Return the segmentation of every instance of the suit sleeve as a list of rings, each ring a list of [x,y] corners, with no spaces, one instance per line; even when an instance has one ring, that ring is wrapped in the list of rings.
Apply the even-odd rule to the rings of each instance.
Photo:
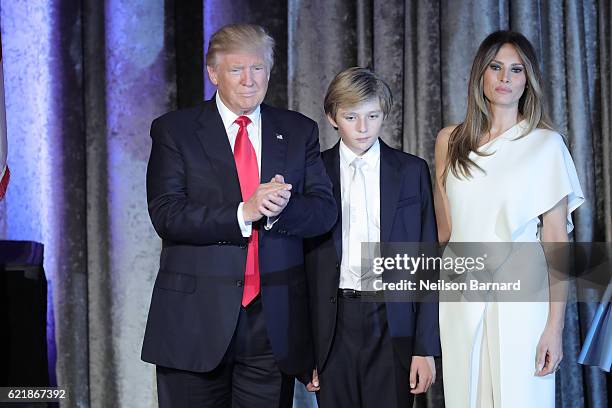
[[[242,236],[236,214],[239,202],[229,202],[213,207],[204,204],[190,199],[187,193],[187,189],[184,158],[176,142],[163,125],[160,119],[156,119],[151,126],[152,149],[147,168],[147,197],[149,214],[156,232],[163,239],[187,244],[198,245],[214,244],[224,242],[242,242]]]
[[[438,356],[441,354],[439,329],[439,297],[437,292],[429,292],[421,301],[416,304],[417,314],[415,341],[413,351],[413,355],[424,356]],[[423,249],[423,253],[433,256],[437,255],[437,230],[434,210],[430,176],[428,167],[425,161],[422,161],[420,170],[421,214],[421,242]],[[422,276],[421,279],[430,279],[437,280],[437,276],[431,276],[432,271],[425,271],[429,276]]]
[[[304,177],[304,188],[302,193],[292,193],[289,203],[280,216],[273,229],[282,234],[299,236],[305,238],[320,235],[329,231],[335,223],[337,218],[337,209],[333,195],[331,182],[326,171],[320,154],[318,126],[313,122],[312,129],[306,141],[306,155]]]

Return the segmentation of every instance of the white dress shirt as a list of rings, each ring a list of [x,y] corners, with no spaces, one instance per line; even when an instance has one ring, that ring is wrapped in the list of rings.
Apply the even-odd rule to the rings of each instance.
[[[349,199],[351,180],[354,170],[349,166],[358,156],[349,149],[341,139],[339,148],[340,160],[340,175],[342,219],[342,254],[339,288],[347,289],[362,290],[362,279],[370,281],[373,277],[371,271],[362,277],[362,271],[358,268],[350,266],[348,256],[349,250],[361,252],[361,242],[349,242],[349,224],[367,222],[369,240],[376,243],[380,242],[380,144],[377,139],[370,149],[360,157],[365,163],[362,169],[365,179],[367,203],[367,208],[350,207]],[[363,290],[372,290],[370,286]]]
[[[260,105],[250,114],[246,115],[252,122],[246,126],[250,141],[253,146],[257,159],[259,176],[261,177],[261,123],[261,118]],[[216,105],[224,126],[233,153],[236,139],[239,128],[235,121],[239,116],[230,110],[223,102],[217,91],[216,96]],[[252,230],[252,222],[244,221],[243,210],[243,201],[238,205],[237,214],[237,218],[243,237],[250,237]]]

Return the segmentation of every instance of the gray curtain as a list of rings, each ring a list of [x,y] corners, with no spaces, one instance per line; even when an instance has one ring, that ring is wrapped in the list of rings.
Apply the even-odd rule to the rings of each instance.
[[[167,111],[194,104],[213,92],[204,74],[203,54],[210,34],[228,22],[247,21],[265,25],[277,40],[276,62],[267,99],[268,103],[297,110],[320,122],[322,148],[329,148],[338,140],[335,132],[324,119],[322,98],[334,74],[351,65],[371,66],[389,82],[396,103],[384,129],[383,139],[393,146],[426,158],[433,170],[433,145],[439,128],[462,120],[466,103],[466,86],[472,59],[479,43],[492,30],[508,28],[523,32],[534,44],[540,57],[551,115],[558,128],[567,135],[587,201],[575,214],[576,241],[612,241],[611,167],[612,87],[610,76],[612,48],[611,5],[610,1],[446,0],[435,1],[319,0],[260,1],[180,0],[14,0],[0,4],[10,162],[12,177],[5,204],[0,207],[2,238],[36,240],[46,243],[45,265],[53,297],[58,383],[70,391],[65,406],[94,407],[118,406],[137,407],[156,406],[154,369],[139,358],[150,295],[157,268],[160,243],[147,216],[144,180],[150,145],[148,130],[152,119]],[[558,407],[607,407],[606,377],[595,369],[579,366],[575,360],[595,307],[591,304],[569,303],[565,333],[565,358],[558,376]],[[419,407],[443,407],[441,372],[432,390],[416,402]]]

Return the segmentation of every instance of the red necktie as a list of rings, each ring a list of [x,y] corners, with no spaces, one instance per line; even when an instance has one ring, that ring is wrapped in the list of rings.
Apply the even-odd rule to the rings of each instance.
[[[240,116],[234,121],[239,127],[234,148],[234,156],[239,179],[243,202],[246,202],[256,190],[260,182],[259,177],[258,163],[255,151],[249,139],[247,125],[252,122],[247,116]],[[242,302],[242,306],[246,307],[260,292],[260,280],[258,254],[258,231],[253,228],[248,242],[247,255]]]

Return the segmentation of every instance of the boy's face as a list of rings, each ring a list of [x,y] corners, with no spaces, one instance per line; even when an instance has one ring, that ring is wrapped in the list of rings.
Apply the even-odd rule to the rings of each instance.
[[[338,109],[335,119],[329,116],[327,116],[330,123],[337,128],[340,136],[346,146],[357,155],[361,156],[372,146],[379,136],[384,117],[378,98],[373,98],[355,106]]]

